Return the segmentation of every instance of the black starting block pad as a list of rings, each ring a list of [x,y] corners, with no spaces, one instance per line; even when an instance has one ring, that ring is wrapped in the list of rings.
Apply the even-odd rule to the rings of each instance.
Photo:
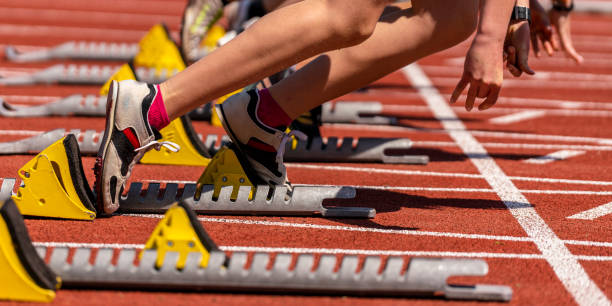
[[[81,65],[69,64],[71,65],[58,64],[27,75],[21,75],[10,77],[0,77],[0,85],[11,85],[16,86],[20,85],[53,84],[57,83],[68,84],[102,85],[121,67],[108,65]],[[139,81],[150,83],[161,83],[179,71],[172,70],[153,68],[142,68],[140,67],[135,69]]]
[[[119,211],[123,213],[163,213],[177,201],[183,201],[191,209],[202,214],[262,215],[318,215],[326,217],[373,218],[376,213],[375,209],[364,207],[327,207],[323,205],[324,200],[331,199],[349,199],[355,197],[356,193],[355,188],[342,186],[314,186],[302,185],[294,186],[292,191],[288,192],[287,187],[276,187],[272,188],[266,185],[255,186],[254,194],[251,186],[239,186],[237,198],[232,199],[233,186],[222,186],[218,198],[214,196],[214,185],[201,185],[201,195],[196,196],[198,187],[196,183],[185,184],[179,194],[179,185],[174,183],[166,184],[165,190],[161,191],[159,183],[152,183],[143,191],[143,183],[135,182],[130,185],[126,196],[121,198]]]
[[[114,61],[128,61],[138,53],[140,46],[136,43],[116,43],[98,42],[76,41],[69,41],[50,48],[33,51],[20,53],[15,47],[9,45],[5,47],[5,55],[8,60],[14,62],[39,62],[44,61],[65,59],[80,60],[95,60],[99,61],[103,60]]]

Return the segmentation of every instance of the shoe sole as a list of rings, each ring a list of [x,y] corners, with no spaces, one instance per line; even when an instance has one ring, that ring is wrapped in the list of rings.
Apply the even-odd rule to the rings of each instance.
[[[96,196],[96,208],[99,214],[106,214],[104,207],[104,203],[102,193],[102,186],[104,175],[104,164],[103,162],[107,152],[113,132],[116,103],[118,96],[119,89],[114,87],[115,81],[110,84],[109,92],[107,100],[105,130],[101,145],[98,151],[94,171],[96,175],[94,184]]]

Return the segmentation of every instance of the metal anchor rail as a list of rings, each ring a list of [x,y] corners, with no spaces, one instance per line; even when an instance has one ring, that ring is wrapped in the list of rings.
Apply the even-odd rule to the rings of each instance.
[[[222,186],[218,197],[214,197],[214,185],[201,185],[201,194],[197,196],[197,185],[193,183],[185,184],[181,193],[178,184],[172,183],[167,184],[164,191],[160,193],[160,183],[151,183],[146,190],[142,190],[143,184],[138,181],[130,185],[127,195],[120,199],[120,212],[129,213],[135,212],[146,213],[163,213],[177,201],[182,201],[190,208],[198,213],[215,214],[226,214],[285,215],[320,215],[324,217],[338,217],[373,218],[376,213],[375,209],[364,207],[327,207],[322,204],[326,199],[349,199],[355,197],[356,193],[354,187],[304,185],[294,186],[292,191],[288,192],[287,187],[281,186],[272,188],[266,185],[256,186],[253,191],[255,195],[250,199],[252,187],[248,186],[239,186],[237,196],[233,200],[232,193],[234,186]]]
[[[359,138],[345,137],[341,139],[334,137],[329,137],[325,140],[321,137],[311,137],[308,141],[297,140],[297,145],[293,148],[291,142],[287,144],[284,159],[289,162],[372,162],[396,164],[427,164],[429,161],[429,157],[425,155],[408,155],[400,151],[405,151],[412,147],[412,140],[405,138]],[[218,137],[217,135],[207,135],[204,141],[205,147],[209,149],[212,156],[225,144],[229,142],[229,137],[223,136],[220,142],[220,145],[216,145]]]
[[[43,259],[51,251],[49,267],[60,276],[66,287],[126,288],[207,290],[310,293],[391,296],[432,296],[437,295],[450,299],[468,299],[494,301],[510,301],[513,291],[507,286],[489,285],[459,286],[446,284],[446,278],[453,276],[480,276],[488,274],[488,266],[483,260],[412,258],[404,272],[405,259],[400,257],[389,257],[385,263],[380,257],[367,256],[361,265],[358,256],[344,256],[339,263],[340,268],[336,271],[337,259],[335,255],[322,255],[318,262],[313,255],[299,255],[293,268],[291,264],[293,260],[293,254],[277,254],[272,260],[269,253],[255,253],[251,265],[246,267],[248,253],[236,252],[230,257],[219,251],[211,251],[206,267],[201,267],[202,253],[189,253],[184,268],[177,269],[178,252],[167,252],[161,267],[156,267],[157,250],[144,250],[138,264],[134,263],[139,251],[132,249],[121,249],[116,264],[112,263],[114,249],[99,249],[91,265],[92,248],[77,248],[71,262],[68,262],[69,248],[57,247],[50,250],[45,247],[36,247],[37,251]]]
[[[36,62],[60,59],[91,60],[128,61],[138,53],[140,46],[136,43],[119,43],[97,42],[75,41],[69,41],[53,47],[34,51],[21,53],[13,46],[5,46],[5,53],[6,57],[9,61],[18,62]]]
[[[103,85],[119,68],[118,66],[104,65],[105,66],[93,65],[67,65],[59,64],[41,70],[31,74],[0,78],[0,85],[23,85],[46,84],[58,83],[73,84],[82,84]],[[140,81],[150,83],[158,83],[167,79],[171,76],[177,73],[177,71],[169,71],[165,69],[145,68],[140,67],[136,69],[136,76]]]

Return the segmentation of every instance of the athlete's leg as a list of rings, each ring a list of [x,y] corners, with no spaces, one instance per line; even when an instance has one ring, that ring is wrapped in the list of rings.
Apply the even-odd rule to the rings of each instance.
[[[364,86],[420,58],[452,46],[468,38],[476,28],[478,12],[478,1],[412,0],[413,7],[394,11],[383,16],[371,37],[359,45],[329,52],[320,56],[289,77],[270,88],[269,92],[286,113],[293,119],[305,112],[325,102]],[[407,5],[400,4],[399,9]]]
[[[307,0],[282,8],[268,14],[236,38],[160,85],[168,115],[171,120],[206,102],[277,72],[300,61],[324,52],[358,44],[368,38],[374,30],[376,23],[389,0]]]

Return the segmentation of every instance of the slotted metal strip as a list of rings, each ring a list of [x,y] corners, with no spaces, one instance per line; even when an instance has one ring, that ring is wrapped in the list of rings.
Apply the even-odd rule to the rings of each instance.
[[[6,46],[5,51],[5,56],[9,61],[20,62],[36,62],[60,59],[97,60],[128,61],[138,53],[140,46],[136,43],[119,43],[97,42],[73,41],[69,41],[53,47],[29,52],[20,53],[12,46]]]
[[[85,116],[105,116],[106,110],[106,97],[94,95],[81,95],[77,94],[66,97],[50,103],[34,106],[28,106],[12,105],[0,99],[0,115],[7,117],[33,117],[56,116],[66,116],[70,115]]]
[[[382,115],[383,107],[382,103],[378,102],[344,102],[326,103],[322,104],[321,115],[321,121],[324,123],[348,123],[361,124],[384,125],[392,125],[397,124],[397,118]]]
[[[103,85],[119,68],[118,66],[102,65],[68,65],[58,64],[31,74],[0,78],[0,85],[23,85],[46,84],[62,83],[67,84],[80,84]],[[177,71],[169,71],[165,69],[145,68],[140,67],[136,69],[136,75],[139,81],[150,83],[158,83],[163,81],[174,75]]]
[[[160,192],[160,184],[156,183],[149,184],[147,189],[143,190],[143,183],[135,182],[130,185],[126,196],[122,197],[120,201],[120,212],[163,213],[175,202],[183,200],[195,211],[199,213],[216,214],[283,215],[320,215],[324,217],[344,217],[373,218],[376,212],[374,208],[360,207],[327,207],[323,205],[324,200],[354,198],[356,193],[355,189],[351,187],[335,186],[294,186],[292,193],[288,194],[286,187],[281,186],[271,189],[268,185],[257,186],[254,197],[250,199],[251,186],[240,186],[237,198],[232,201],[231,196],[233,186],[223,186],[217,199],[213,197],[214,185],[203,185],[201,194],[199,198],[195,197],[197,186],[193,184],[185,184],[183,189],[179,196],[179,185],[174,183],[166,184],[166,189]]]
[[[251,265],[245,269],[249,254],[235,251],[230,258],[222,252],[212,251],[206,268],[200,267],[201,253],[190,253],[182,270],[175,268],[179,253],[167,252],[163,264],[159,269],[155,267],[156,250],[144,250],[138,265],[134,264],[138,251],[130,249],[121,249],[116,266],[112,264],[113,249],[100,249],[90,264],[91,249],[81,248],[76,250],[71,263],[68,262],[69,249],[58,246],[51,251],[49,267],[60,276],[65,287],[163,289],[280,292],[365,295],[422,296],[440,295],[447,298],[498,301],[510,301],[513,292],[509,287],[493,285],[457,286],[448,285],[445,280],[452,276],[480,276],[488,274],[488,265],[482,260],[419,258],[410,259],[407,270],[403,272],[404,257],[389,257],[385,264],[380,257],[370,256],[366,257],[359,272],[359,258],[355,256],[344,256],[339,264],[339,270],[335,271],[338,258],[334,255],[322,255],[317,262],[314,255],[304,254],[298,256],[294,268],[290,270],[293,254],[277,254],[273,260],[269,253],[255,253]],[[39,246],[36,251],[45,259],[47,249]]]

